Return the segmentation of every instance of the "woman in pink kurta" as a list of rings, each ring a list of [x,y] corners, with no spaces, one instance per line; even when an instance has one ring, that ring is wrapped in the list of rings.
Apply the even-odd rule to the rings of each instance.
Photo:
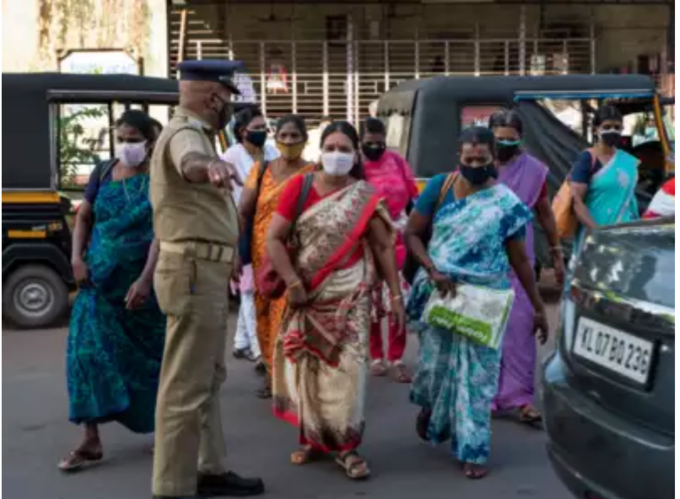
[[[413,174],[406,160],[397,153],[386,150],[386,130],[381,120],[370,118],[365,121],[362,133],[362,149],[366,179],[384,199],[390,213],[397,235],[395,246],[397,265],[402,268],[406,255],[406,249],[403,239],[403,231],[407,221],[406,208],[418,194],[417,188]],[[389,368],[394,379],[399,382],[410,383],[411,377],[402,361],[406,345],[406,335],[401,333],[393,322],[389,321],[387,354],[386,359],[383,344],[381,322],[382,318],[388,315],[389,302],[383,289],[377,289],[374,295],[374,310],[370,340],[371,370],[374,375],[381,376],[387,374]]]

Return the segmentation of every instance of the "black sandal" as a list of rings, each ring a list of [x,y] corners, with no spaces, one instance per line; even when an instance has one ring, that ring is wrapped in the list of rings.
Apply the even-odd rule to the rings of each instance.
[[[431,415],[431,411],[427,409],[421,409],[417,417],[416,424],[416,430],[419,437],[424,441],[428,442],[427,432],[430,421]]]
[[[365,459],[364,459],[355,451],[351,451],[340,455],[336,458],[336,462],[345,472],[346,476],[352,480],[364,480],[370,476],[371,472]],[[356,458],[353,461],[352,458]]]
[[[268,379],[262,388],[256,390],[255,394],[258,398],[263,399],[268,399],[272,398],[272,388],[271,383]]]

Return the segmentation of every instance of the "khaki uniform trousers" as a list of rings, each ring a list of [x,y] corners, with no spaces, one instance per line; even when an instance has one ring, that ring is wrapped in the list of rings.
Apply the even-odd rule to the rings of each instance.
[[[160,377],[155,424],[155,448],[153,474],[153,494],[159,496],[191,496],[196,493],[197,471],[214,474],[224,473],[226,454],[221,419],[219,396],[220,387],[226,378],[224,359],[227,330],[228,308],[228,287],[233,264],[224,262],[201,259],[185,254],[166,252],[161,249],[154,277],[154,286],[160,307],[167,316],[166,340]]]

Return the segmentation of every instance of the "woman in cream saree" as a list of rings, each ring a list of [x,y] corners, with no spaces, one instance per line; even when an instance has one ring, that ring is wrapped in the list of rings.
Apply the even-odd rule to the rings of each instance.
[[[327,127],[322,140],[322,172],[293,179],[284,192],[268,236],[267,249],[273,265],[288,287],[288,306],[274,349],[273,374],[274,411],[276,416],[297,426],[302,449],[291,456],[294,464],[305,464],[322,453],[338,453],[337,461],[352,479],[365,478],[371,473],[366,463],[356,452],[362,440],[366,386],[369,369],[368,343],[371,319],[371,292],[378,283],[378,275],[383,275],[392,294],[391,308],[397,322],[403,326],[404,311],[393,247],[393,237],[389,215],[372,187],[359,178],[358,136],[350,124],[340,122]],[[289,241],[294,249],[290,255],[285,249]],[[302,208],[297,217],[297,205]]]

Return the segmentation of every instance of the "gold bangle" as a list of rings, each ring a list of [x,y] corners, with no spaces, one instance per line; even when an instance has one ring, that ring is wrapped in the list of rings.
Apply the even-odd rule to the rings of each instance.
[[[402,300],[403,298],[404,297],[400,294],[399,294],[391,297],[391,301]]]

